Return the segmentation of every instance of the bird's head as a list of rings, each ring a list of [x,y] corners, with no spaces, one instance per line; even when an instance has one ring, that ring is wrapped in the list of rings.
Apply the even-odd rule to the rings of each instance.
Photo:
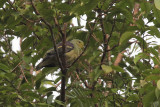
[[[71,40],[71,43],[78,45],[80,48],[84,48],[84,42],[78,39],[75,39]]]

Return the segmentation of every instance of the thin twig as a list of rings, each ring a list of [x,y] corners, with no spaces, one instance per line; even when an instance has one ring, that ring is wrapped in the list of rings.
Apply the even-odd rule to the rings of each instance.
[[[54,16],[54,20],[56,27],[57,25],[58,30],[62,36],[63,38],[65,36],[65,32],[64,34],[62,30],[60,27],[58,22],[56,18]]]
[[[29,83],[27,79],[21,66],[20,67],[21,70],[19,71],[21,71],[24,78],[27,83]]]
[[[57,83],[55,87],[57,88],[61,83],[61,80],[58,84]]]
[[[114,66],[118,66],[122,59],[124,55],[123,56],[124,52],[127,52],[125,50],[120,53],[118,55],[114,63]]]
[[[12,72],[21,64],[22,64],[23,61],[19,62],[16,66],[11,72]]]
[[[106,34],[103,22],[102,17],[102,13],[100,9],[98,10],[99,16],[100,20],[99,18],[101,29],[102,29],[103,37],[103,45],[104,45],[102,58],[101,59],[101,66],[104,62],[107,51],[107,43],[106,45],[107,39]]]
[[[106,43],[107,47],[112,36],[114,28],[115,28],[115,22],[116,16],[115,16],[112,27],[110,34],[107,40],[107,45]]]
[[[92,87],[88,85],[88,83],[84,80],[81,78],[80,80],[80,78],[77,72],[78,72],[80,72],[78,70],[80,69],[76,69],[76,72],[77,70],[76,75],[78,80],[80,81],[81,80],[83,82],[86,88],[92,89]]]

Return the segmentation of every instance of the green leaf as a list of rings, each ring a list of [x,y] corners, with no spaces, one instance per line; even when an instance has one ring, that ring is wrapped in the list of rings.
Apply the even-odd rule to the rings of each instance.
[[[38,80],[36,82],[36,89],[39,89],[41,85],[42,80],[45,78],[45,75],[43,75],[39,73],[38,78]]]
[[[36,93],[32,91],[23,91],[23,95],[31,97],[29,98],[34,100],[35,99],[39,99],[39,95]]]
[[[154,0],[155,7],[160,10],[160,0]]]
[[[55,100],[56,103],[60,105],[64,105],[62,101],[58,100]]]
[[[3,7],[4,3],[8,0],[0,0],[0,8]]]
[[[32,45],[34,38],[35,37],[29,37],[25,39],[22,43],[22,51],[26,50],[28,48]]]
[[[23,96],[18,95],[18,98],[25,102],[27,102],[27,100],[22,97]]]
[[[110,90],[114,93],[117,93],[118,89],[116,88],[114,88]]]
[[[19,37],[28,37],[32,32],[31,28],[30,27],[34,26],[32,25],[27,24],[30,26],[22,25],[15,26],[14,31],[15,29],[15,35]]]
[[[112,66],[113,70],[116,70],[118,72],[122,72],[123,73],[124,72],[123,68],[122,68],[119,66]]]
[[[154,18],[155,16],[157,20],[160,20],[160,10],[156,9],[158,8],[153,7]]]
[[[98,66],[93,70],[95,71],[90,74],[91,78],[95,81],[97,81],[97,80],[99,77],[99,75],[100,77],[103,71],[98,69],[100,68]]]
[[[7,79],[8,77],[8,80],[12,81],[16,76],[16,74],[12,73],[6,73],[5,75]]]
[[[31,60],[32,58],[28,56],[24,56],[23,59],[26,63],[27,64],[31,63]]]
[[[124,44],[124,42],[128,42],[127,41],[135,36],[133,33],[134,32],[126,32],[124,33],[123,33],[120,39],[120,44]]]
[[[105,101],[105,107],[110,107],[108,105],[108,101]]]
[[[133,37],[135,38],[140,42],[137,44],[140,44],[138,45],[142,47],[142,45],[144,49],[145,49],[149,48],[147,47],[148,45],[144,39],[145,38],[143,38],[139,36],[135,36],[137,37]]]
[[[56,87],[52,87],[48,88],[44,90],[45,92],[56,91]]]
[[[112,72],[112,67],[110,66],[105,65],[101,65],[101,67],[105,74],[107,74],[111,72]]]
[[[100,0],[89,0],[89,2],[87,3],[81,3],[80,5],[80,3],[74,6],[72,9],[70,14],[73,14],[80,15],[90,11],[96,7],[99,1]]]
[[[160,75],[149,75],[144,79],[147,81],[159,80],[160,79]]]
[[[156,98],[159,99],[160,94],[160,90],[157,88],[156,87],[155,92]]]
[[[157,57],[159,53],[157,52],[155,48],[150,47],[149,49],[151,53]]]
[[[37,3],[36,7],[39,12],[41,16],[38,17],[43,17],[48,20],[52,21],[52,19],[54,15],[54,9],[52,9],[52,4],[48,2],[45,2],[41,3]]]
[[[28,83],[24,83],[20,86],[20,90],[32,89],[33,87]]]
[[[140,80],[140,86],[142,87],[148,83],[144,80]]]
[[[157,27],[153,26],[151,26],[149,27],[150,31],[148,33],[152,35],[154,35],[159,38],[160,38],[160,33]]]
[[[66,3],[62,3],[62,4],[57,5],[57,8],[62,11],[70,11],[72,9],[71,5],[70,5]]]
[[[153,102],[156,98],[155,94],[155,90],[150,90],[150,92],[149,92],[144,96],[142,100],[143,104],[144,107],[151,107],[151,106]]]
[[[127,101],[139,101],[140,100],[137,94],[133,94],[129,96],[126,100]]]
[[[36,104],[40,106],[38,107],[55,107],[53,106],[48,105],[50,104],[43,103],[38,103]]]
[[[145,12],[144,16],[148,16],[146,15],[150,14],[151,8],[151,3],[147,2],[146,3],[142,2],[140,5],[143,13],[144,12]]]
[[[51,104],[53,100],[53,97],[55,96],[51,95],[47,98],[47,104]]]
[[[145,30],[145,25],[144,20],[140,18],[140,19],[135,22],[135,23],[139,30],[140,28],[141,32],[144,32]]]
[[[124,15],[128,22],[132,22],[133,18],[132,20],[133,17],[131,12],[126,9],[122,8],[124,9],[120,8],[116,8],[120,10],[120,14],[121,13]]]
[[[148,55],[145,53],[139,53],[139,54],[135,56],[134,61],[135,65],[140,59],[147,58],[148,58]]]
[[[157,87],[160,91],[160,80],[158,80],[157,83]]]
[[[0,69],[1,69],[7,72],[9,71],[9,67],[1,63],[0,64]]]
[[[73,15],[69,16],[64,16],[63,18],[63,22],[67,22],[71,21],[71,19],[75,16]]]

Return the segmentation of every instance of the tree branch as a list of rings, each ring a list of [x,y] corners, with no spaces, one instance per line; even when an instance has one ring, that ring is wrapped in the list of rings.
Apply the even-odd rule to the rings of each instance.
[[[62,31],[61,34],[62,32],[62,54],[63,52],[62,57],[62,67],[63,65],[62,73],[62,77],[61,82],[62,80],[61,89],[61,95],[60,93],[61,97],[61,100],[64,104],[65,102],[65,88],[66,84],[65,86],[66,80],[66,75],[67,71],[66,66],[66,57],[65,56],[66,48],[65,43],[66,45],[66,36]],[[63,105],[60,106],[63,107]],[[61,32],[62,30],[60,29]]]
[[[115,22],[116,16],[115,16],[112,27],[109,37],[108,37],[106,45],[108,46],[110,40],[112,36],[113,31],[115,26]]]
[[[123,52],[119,53],[114,63],[114,66],[118,66],[121,61],[123,57],[124,52],[127,52],[125,51],[121,51]]]
[[[62,70],[63,68],[63,66],[61,60],[59,56],[58,49],[57,49],[55,40],[53,32],[52,27],[44,18],[40,17],[41,21],[44,22],[49,29],[50,33],[51,33],[51,37],[53,42],[54,48],[56,55],[56,57],[58,60],[59,65]],[[40,14],[36,8],[32,0],[30,0],[32,7],[33,8],[35,13],[37,14],[35,15],[40,15]]]
[[[107,43],[106,45],[107,40],[107,36],[105,31],[103,22],[102,18],[102,14],[101,10],[98,11],[99,15],[100,19],[99,18],[101,29],[102,29],[103,37],[103,45],[104,45],[102,58],[101,61],[101,66],[104,62],[107,51]]]
[[[66,37],[65,33],[63,33],[62,29],[60,27],[58,22],[56,18],[54,16],[54,20],[55,24],[59,31],[63,38],[65,35]]]
[[[59,29],[59,31],[61,34],[63,38],[62,39],[62,47],[63,55],[62,53],[62,58],[61,60],[59,54],[57,50],[58,50],[56,46],[56,44],[53,32],[52,27],[45,19],[41,17],[41,21],[45,23],[48,27],[50,31],[54,46],[54,49],[56,53],[56,56],[58,60],[58,62],[62,71],[62,76],[61,91],[61,95],[60,93],[61,97],[61,100],[64,104],[65,102],[65,86],[66,74],[67,70],[66,67],[65,52],[66,37],[66,36],[59,27],[57,22],[56,25]],[[41,15],[40,14],[37,10],[35,6],[36,5],[34,5],[32,0],[30,0],[31,2],[31,4],[34,10],[37,15]],[[63,107],[63,105],[60,106]],[[55,21],[56,23],[56,20]]]

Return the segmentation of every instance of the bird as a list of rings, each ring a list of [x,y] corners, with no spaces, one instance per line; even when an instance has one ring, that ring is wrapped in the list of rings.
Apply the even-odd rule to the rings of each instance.
[[[66,41],[65,46],[66,47],[65,50],[65,55],[64,53],[66,60],[66,64],[68,65],[70,64],[81,54],[84,47],[84,42],[82,40],[76,39],[74,39],[70,41]],[[36,69],[37,71],[43,68],[44,67],[59,67],[59,64],[57,58],[56,53],[54,48],[52,48],[48,50],[45,54],[42,61],[36,66]],[[63,51],[62,45],[63,43],[61,42],[56,45],[58,54],[59,54],[59,57],[62,61]]]

